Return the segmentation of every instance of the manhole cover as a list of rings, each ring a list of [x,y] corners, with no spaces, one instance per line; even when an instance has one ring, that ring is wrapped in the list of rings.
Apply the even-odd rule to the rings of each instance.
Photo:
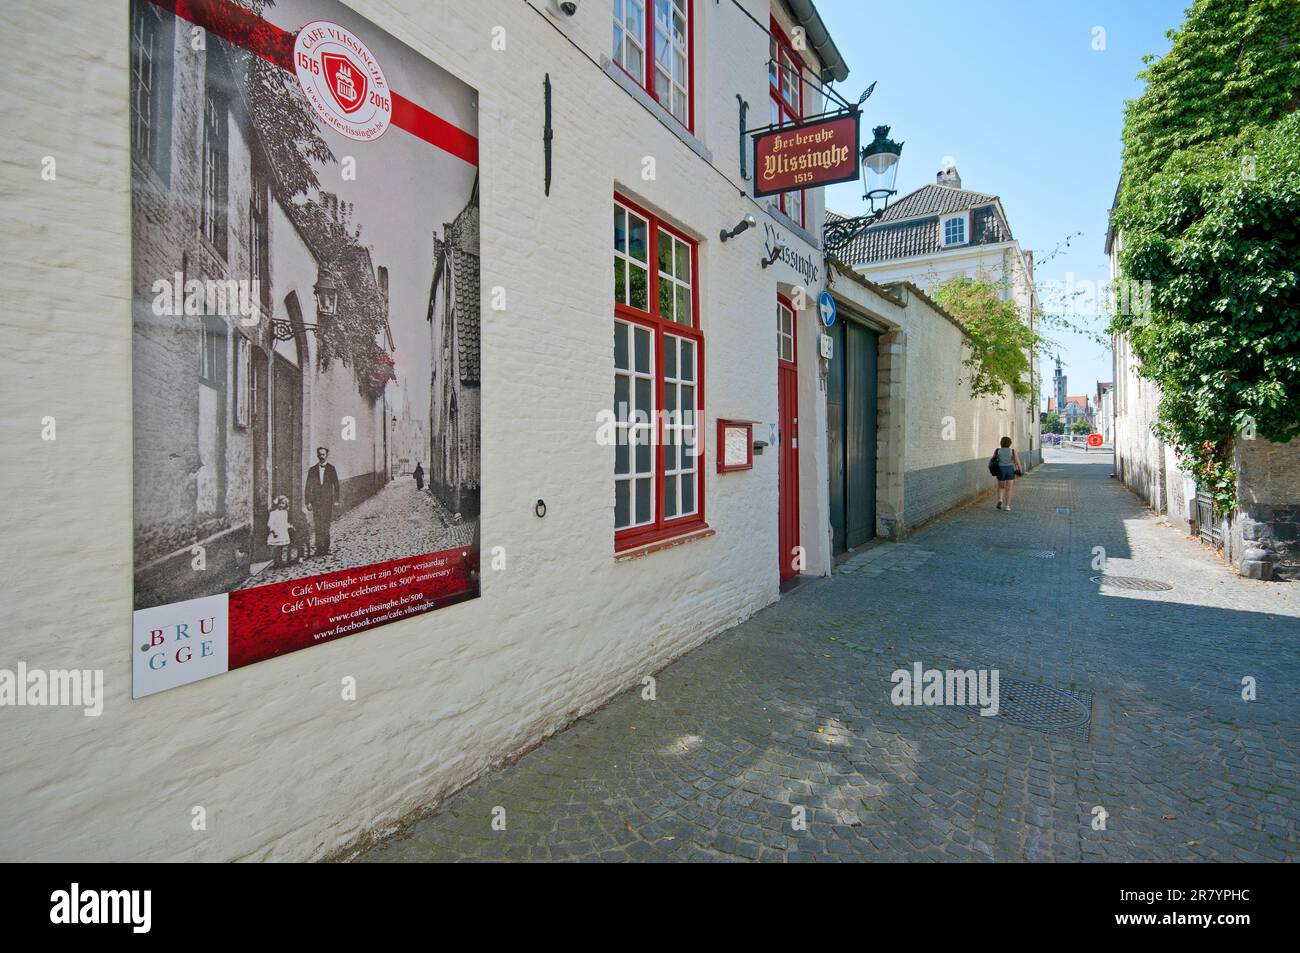
[[[1044,685],[1011,678],[1001,678],[998,695],[999,713],[990,717],[1026,728],[1088,740],[1090,736],[1092,693],[1088,692],[1059,689]],[[964,706],[970,712],[978,713],[981,709],[978,705]]]
[[[1142,591],[1165,591],[1174,589],[1172,585],[1159,581],[1136,577],[1104,575],[1090,576],[1090,581],[1115,588]]]

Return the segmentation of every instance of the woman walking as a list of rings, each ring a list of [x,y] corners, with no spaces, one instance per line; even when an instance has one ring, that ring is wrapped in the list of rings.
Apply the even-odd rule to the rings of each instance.
[[[1010,511],[1015,478],[1022,475],[1021,461],[1016,450],[1012,448],[1011,438],[1004,436],[1000,442],[1000,447],[995,451],[994,460],[997,469],[998,491],[997,509]]]

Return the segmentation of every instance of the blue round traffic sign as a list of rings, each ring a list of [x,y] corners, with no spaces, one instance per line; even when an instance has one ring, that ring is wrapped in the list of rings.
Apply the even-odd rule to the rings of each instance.
[[[819,297],[819,313],[824,326],[829,327],[833,325],[836,319],[836,306],[833,296],[827,291],[823,291]]]

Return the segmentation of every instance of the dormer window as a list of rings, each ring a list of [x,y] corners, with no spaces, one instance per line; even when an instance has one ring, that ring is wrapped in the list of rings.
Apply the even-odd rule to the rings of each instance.
[[[966,244],[968,240],[968,225],[966,213],[961,213],[942,218],[940,222],[942,247],[946,247]]]

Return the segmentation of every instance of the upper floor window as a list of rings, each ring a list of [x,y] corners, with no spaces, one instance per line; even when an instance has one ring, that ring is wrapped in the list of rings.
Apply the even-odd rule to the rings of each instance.
[[[612,59],[644,88],[687,129],[692,128],[691,0],[613,0]],[[646,5],[651,4],[652,17],[646,15]]]
[[[784,32],[773,17],[770,24],[769,92],[770,96],[771,121],[774,126],[798,123],[803,117],[802,73],[803,61],[793,49]],[[800,226],[804,225],[804,191],[793,191],[780,194],[777,198],[778,207]]]
[[[202,185],[200,209],[201,233],[224,258],[227,250],[228,143],[228,111],[226,95],[213,81],[209,62],[209,78],[205,91],[203,118]]]
[[[165,14],[154,4],[141,0],[133,5],[131,45],[131,127],[133,152],[138,159],[166,178],[168,172],[169,152],[170,74],[171,14]]]
[[[250,197],[249,247],[250,277],[255,282],[259,301],[263,308],[269,311],[270,293],[269,270],[269,240],[268,187],[263,176],[254,172]]]
[[[941,224],[942,230],[942,242],[944,246],[965,244],[967,240],[967,226],[965,213],[943,219]]]

